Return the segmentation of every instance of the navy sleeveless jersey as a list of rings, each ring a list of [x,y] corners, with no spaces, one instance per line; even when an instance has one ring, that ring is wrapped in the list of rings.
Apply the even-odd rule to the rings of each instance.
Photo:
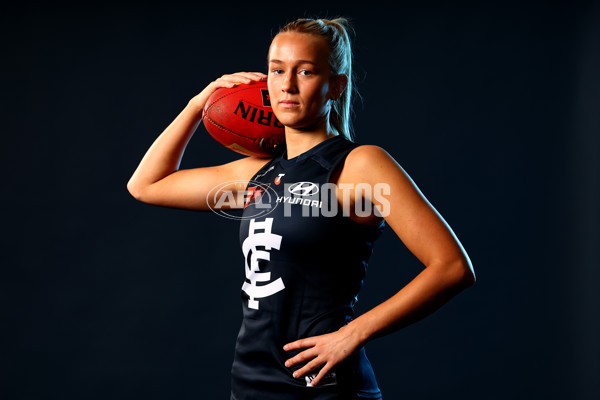
[[[283,350],[284,344],[303,338],[334,332],[352,319],[358,292],[362,285],[373,244],[383,229],[383,225],[369,226],[358,224],[343,214],[343,207],[337,207],[337,199],[327,191],[332,174],[343,162],[349,152],[358,145],[340,136],[335,136],[320,143],[293,159],[286,159],[285,154],[273,159],[257,172],[248,185],[246,203],[240,228],[240,240],[245,261],[245,280],[242,287],[243,321],[237,340],[232,370],[231,400],[288,400],[303,399],[326,400],[380,399],[381,395],[372,369],[363,349],[336,366],[318,386],[310,386],[310,379],[315,376],[295,378],[291,374],[301,366],[286,368],[285,361],[301,351],[287,352]]]

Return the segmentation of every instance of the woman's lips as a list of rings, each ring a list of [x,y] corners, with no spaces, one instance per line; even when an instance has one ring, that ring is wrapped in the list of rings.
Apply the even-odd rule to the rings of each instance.
[[[279,102],[279,105],[284,108],[294,108],[299,106],[299,103],[293,101],[287,100],[283,100]]]

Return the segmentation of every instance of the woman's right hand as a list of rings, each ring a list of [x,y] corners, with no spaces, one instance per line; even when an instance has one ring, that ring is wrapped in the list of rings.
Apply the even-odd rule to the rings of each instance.
[[[190,100],[190,104],[199,109],[203,109],[210,95],[216,90],[220,88],[231,88],[239,84],[247,84],[253,82],[257,82],[262,80],[266,80],[267,76],[263,73],[257,72],[238,72],[236,73],[223,75],[206,86],[204,90]]]

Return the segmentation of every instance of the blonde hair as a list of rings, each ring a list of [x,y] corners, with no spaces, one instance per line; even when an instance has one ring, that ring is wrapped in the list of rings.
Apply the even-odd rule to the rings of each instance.
[[[323,38],[330,47],[329,60],[330,71],[333,76],[343,74],[347,76],[348,81],[345,89],[338,99],[333,100],[332,108],[329,118],[330,125],[340,134],[352,141],[353,139],[353,132],[351,122],[351,108],[352,92],[354,91],[352,75],[352,52],[350,40],[348,33],[351,28],[348,18],[337,18],[329,20],[325,19],[317,19],[301,18],[288,23],[280,29],[279,33],[292,32],[311,34]]]

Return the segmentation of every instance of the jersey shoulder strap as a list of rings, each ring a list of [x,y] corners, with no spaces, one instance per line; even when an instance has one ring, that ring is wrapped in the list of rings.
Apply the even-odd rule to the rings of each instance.
[[[328,145],[323,147],[320,151],[312,155],[310,158],[320,165],[320,166],[328,171],[327,180],[328,181],[335,170],[343,163],[350,152],[361,145],[350,141],[342,136],[339,136],[331,139],[331,141]]]

